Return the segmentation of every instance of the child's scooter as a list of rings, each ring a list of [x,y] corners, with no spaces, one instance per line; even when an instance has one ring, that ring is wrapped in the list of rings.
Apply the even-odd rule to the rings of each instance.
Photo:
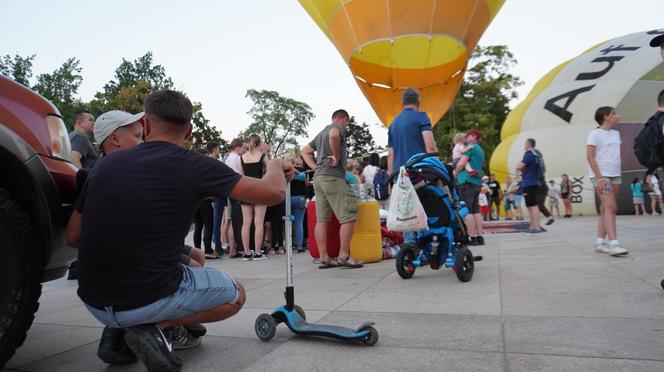
[[[285,232],[287,260],[287,284],[285,292],[286,305],[279,307],[270,314],[264,313],[258,316],[255,322],[255,331],[260,340],[267,341],[273,338],[276,333],[276,325],[284,322],[292,332],[299,335],[307,335],[330,337],[344,341],[361,342],[369,346],[375,345],[379,337],[377,330],[373,326],[375,322],[367,322],[354,329],[339,326],[307,323],[305,314],[301,307],[294,304],[292,236],[292,223],[295,217],[291,215],[290,184],[286,184],[285,202],[286,207],[285,226]]]

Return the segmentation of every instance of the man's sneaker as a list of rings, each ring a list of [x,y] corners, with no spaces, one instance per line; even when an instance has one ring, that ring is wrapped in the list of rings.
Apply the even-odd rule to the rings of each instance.
[[[251,252],[248,254],[243,254],[242,256],[242,260],[245,261],[251,261],[253,256]]]
[[[619,244],[614,244],[609,247],[608,252],[609,255],[614,256],[624,255],[628,254],[628,250],[624,248]]]
[[[610,249],[609,250],[609,245],[605,242],[602,243],[596,243],[594,252],[595,251],[597,253],[609,253]]]
[[[478,237],[470,237],[470,240],[468,244],[470,246],[476,246],[480,245],[479,242]]]
[[[187,349],[195,347],[200,346],[202,339],[201,337],[194,336],[183,326],[178,326],[167,330],[169,331],[172,339],[173,350],[178,350]]]
[[[253,256],[253,260],[256,261],[266,260],[268,258],[267,254],[254,254]]]
[[[548,226],[554,223],[555,222],[554,218],[549,218],[549,220],[544,224]]]
[[[101,360],[108,364],[126,364],[135,362],[139,359],[126,344],[124,340],[125,331],[120,328],[112,328],[107,326],[103,330],[100,341],[97,354]]]
[[[204,336],[206,333],[206,327],[201,324],[192,324],[188,325],[184,325],[184,329],[185,327],[193,336],[200,337]]]
[[[136,355],[146,367],[149,372],[181,372],[182,361],[173,354],[173,346],[171,341],[156,324],[146,324],[127,328],[125,330],[124,339],[127,345]]]
[[[478,245],[485,245],[485,243],[484,239],[482,235],[478,236],[477,239]]]

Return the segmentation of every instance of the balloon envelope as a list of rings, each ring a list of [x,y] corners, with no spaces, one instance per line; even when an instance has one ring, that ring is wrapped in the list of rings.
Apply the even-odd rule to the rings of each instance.
[[[401,111],[401,96],[403,89],[410,87],[419,89],[421,96],[421,110],[427,112],[433,124],[437,122],[451,105],[461,84],[468,58],[481,36],[503,4],[503,0],[299,0],[303,7],[335,46],[350,69],[358,85],[383,123],[389,125],[394,117]]]

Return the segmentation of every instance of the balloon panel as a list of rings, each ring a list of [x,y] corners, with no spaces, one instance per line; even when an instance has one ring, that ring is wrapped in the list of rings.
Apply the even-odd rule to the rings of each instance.
[[[423,106],[428,105],[432,110],[426,110],[435,124],[449,107],[448,101],[454,97],[460,85],[457,81],[463,75],[469,54],[475,47],[482,34],[501,7],[505,0],[481,0],[469,1],[447,0],[300,0],[301,4],[332,42],[348,65],[362,90],[383,123],[389,125],[389,118],[396,116],[401,110],[401,90],[407,87],[419,88]],[[380,92],[373,88],[390,89],[392,93]],[[378,102],[377,99],[388,99],[388,102]]]

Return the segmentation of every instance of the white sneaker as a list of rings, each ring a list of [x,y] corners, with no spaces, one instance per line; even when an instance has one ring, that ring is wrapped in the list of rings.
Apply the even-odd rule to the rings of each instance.
[[[610,246],[608,253],[609,255],[614,256],[624,255],[628,254],[628,250],[624,248],[620,245],[619,244],[615,244]]]
[[[608,244],[605,242],[594,245],[596,246],[595,247],[595,252],[598,253],[608,253],[610,252],[610,248]]]

